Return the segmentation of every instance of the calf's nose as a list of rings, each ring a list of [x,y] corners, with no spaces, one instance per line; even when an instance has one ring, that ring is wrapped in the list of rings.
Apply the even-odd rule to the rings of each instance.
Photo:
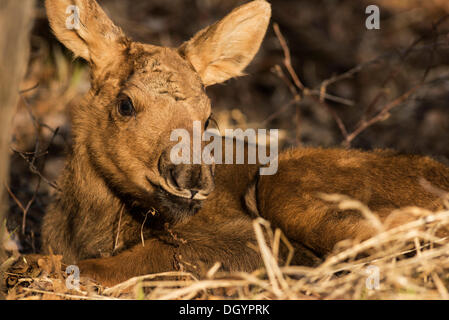
[[[179,164],[171,167],[169,171],[168,183],[173,187],[179,191],[190,191],[190,199],[203,200],[207,198],[214,188],[213,168],[209,165],[199,165]]]

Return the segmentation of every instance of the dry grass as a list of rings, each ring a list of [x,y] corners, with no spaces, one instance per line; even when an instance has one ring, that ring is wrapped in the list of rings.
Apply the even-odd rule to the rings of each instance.
[[[80,290],[68,290],[66,286],[66,275],[53,270],[61,270],[60,257],[54,257],[46,262],[40,260],[38,274],[16,279],[16,284],[9,291],[8,299],[80,299],[84,300],[123,299],[160,299],[164,300],[179,299],[319,299],[449,299],[449,240],[437,236],[438,231],[449,229],[449,210],[434,212],[414,207],[406,208],[392,212],[392,215],[406,215],[413,218],[409,223],[390,229],[378,221],[376,215],[361,203],[338,195],[322,195],[327,201],[336,202],[343,209],[357,209],[380,230],[379,235],[360,243],[345,241],[337,245],[335,251],[318,268],[284,265],[279,265],[276,258],[280,246],[288,244],[279,231],[272,232],[268,222],[262,219],[254,220],[254,229],[258,243],[258,249],[263,259],[265,267],[252,273],[226,273],[216,272],[221,265],[215,265],[208,274],[207,279],[199,280],[189,273],[177,272],[168,272],[137,277],[110,288],[103,287],[87,279],[81,278]],[[445,205],[449,209],[449,204],[446,198]],[[378,277],[378,286],[376,286],[376,273]]]

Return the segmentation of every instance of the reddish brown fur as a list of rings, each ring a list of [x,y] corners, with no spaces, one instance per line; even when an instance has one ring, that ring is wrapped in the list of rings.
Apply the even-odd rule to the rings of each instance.
[[[337,242],[350,238],[364,240],[374,235],[376,230],[359,212],[339,210],[319,197],[321,193],[342,194],[364,203],[384,221],[393,210],[410,206],[416,206],[433,210],[443,209],[443,203],[437,196],[424,190],[419,179],[424,178],[434,185],[449,190],[449,168],[426,157],[398,155],[390,151],[378,150],[374,152],[364,152],[356,150],[324,149],[292,150],[281,155],[278,175],[261,177],[257,186],[257,194],[259,214],[284,231],[288,237],[302,243],[320,255],[324,255],[332,250]],[[407,217],[401,217],[399,221],[394,221],[390,227],[407,221]],[[279,199],[289,199],[286,201],[276,201]]]
[[[60,182],[63,191],[48,210],[43,227],[43,250],[63,254],[65,262],[78,264],[83,275],[89,275],[106,284],[113,284],[141,274],[183,269],[201,275],[217,261],[222,263],[224,270],[250,271],[262,265],[259,254],[247,244],[257,244],[252,229],[252,212],[262,216],[284,231],[296,247],[294,264],[315,265],[341,240],[349,238],[366,238],[374,234],[372,227],[357,213],[340,211],[316,197],[317,192],[346,194],[366,203],[383,218],[393,209],[413,205],[437,210],[440,206],[437,197],[423,190],[417,179],[423,177],[443,189],[449,190],[449,169],[427,158],[395,155],[386,151],[369,152],[316,149],[293,150],[281,154],[278,175],[258,177],[257,165],[217,165],[215,169],[215,190],[203,200],[201,209],[189,219],[174,224],[164,223],[165,216],[178,214],[184,210],[181,204],[174,208],[168,196],[182,196],[182,191],[169,184],[159,165],[164,153],[174,144],[169,142],[170,132],[177,127],[191,130],[194,119],[205,122],[210,113],[210,104],[203,87],[240,75],[257,52],[267,27],[270,14],[269,5],[264,1],[258,0],[236,10],[220,22],[204,30],[177,50],[132,42],[108,19],[96,2],[84,0],[47,0],[46,5],[52,27],[59,39],[78,55],[90,62],[92,69],[92,88],[83,104],[73,111],[74,147]],[[63,28],[65,8],[72,3],[81,7],[82,28],[77,32]],[[134,103],[137,113],[134,119],[121,117],[117,112],[120,94],[126,94]],[[197,202],[183,199],[186,206]]]

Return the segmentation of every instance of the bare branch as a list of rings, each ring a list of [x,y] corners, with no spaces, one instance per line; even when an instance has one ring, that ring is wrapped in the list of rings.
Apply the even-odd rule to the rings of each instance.
[[[424,73],[422,82],[395,99],[386,103],[374,116],[368,117],[377,104],[385,94],[385,88],[390,81],[396,78],[404,64],[407,57],[412,53],[425,50],[434,50],[438,46],[448,44],[445,42],[438,41],[438,35],[437,30],[438,26],[448,19],[449,15],[446,15],[431,27],[435,36],[432,44],[419,47],[417,46],[426,39],[426,36],[422,36],[411,43],[406,49],[397,51],[396,55],[399,55],[401,62],[391,71],[383,82],[380,91],[368,105],[365,109],[364,115],[357,125],[355,130],[350,133],[347,129],[343,121],[336,112],[326,101],[327,100],[346,105],[354,106],[353,102],[347,99],[332,95],[326,92],[329,86],[336,83],[353,77],[367,67],[371,65],[376,64],[392,56],[391,53],[383,55],[364,63],[362,63],[347,71],[341,74],[333,76],[321,82],[318,90],[312,90],[305,86],[292,66],[290,50],[278,24],[274,23],[274,30],[284,54],[283,64],[291,77],[292,81],[287,78],[279,65],[275,65],[274,72],[285,82],[293,96],[293,100],[287,104],[278,111],[265,120],[265,124],[277,117],[293,105],[297,104],[305,96],[311,97],[313,100],[326,109],[336,122],[339,129],[343,136],[343,145],[349,149],[353,140],[364,131],[374,124],[384,120],[389,117],[389,112],[394,108],[402,104],[424,85],[432,82],[424,82],[432,67],[430,63]],[[440,80],[445,79],[445,77],[438,79]]]
[[[284,37],[280,31],[279,25],[276,23],[274,23],[274,30],[284,51],[284,57],[285,55],[284,64],[291,76],[295,84],[300,90],[304,90],[306,88],[300,80],[292,66],[291,59],[291,55],[290,50]]]

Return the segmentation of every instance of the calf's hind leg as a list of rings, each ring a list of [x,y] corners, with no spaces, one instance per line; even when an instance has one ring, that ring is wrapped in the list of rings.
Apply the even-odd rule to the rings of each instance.
[[[330,253],[338,242],[347,239],[364,240],[376,234],[378,230],[357,210],[339,210],[335,204],[327,202],[320,198],[320,194],[341,194],[364,203],[379,217],[380,221],[388,221],[387,229],[416,219],[412,216],[402,216],[390,215],[394,210],[410,206],[415,206],[434,211],[442,208],[442,202],[437,195],[431,193],[424,189],[420,182],[423,177],[435,186],[449,191],[449,169],[443,165],[428,158],[412,156],[396,156],[390,153],[316,149],[312,150],[304,149],[280,157],[278,173],[272,176],[261,176],[247,195],[247,203],[253,203],[250,207],[259,215],[271,222],[273,226],[281,228],[288,238],[303,244],[322,257]],[[248,197],[252,197],[254,201],[248,201]]]

